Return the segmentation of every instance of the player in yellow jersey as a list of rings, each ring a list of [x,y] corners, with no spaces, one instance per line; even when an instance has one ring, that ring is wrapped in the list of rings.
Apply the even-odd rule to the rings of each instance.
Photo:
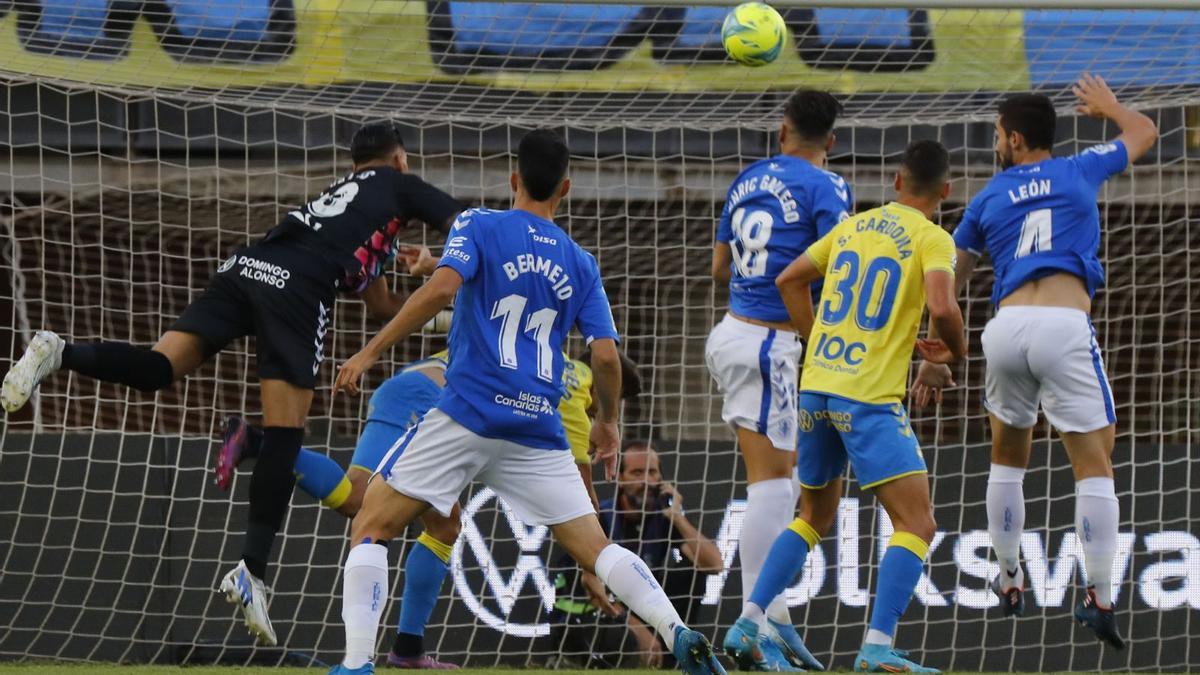
[[[902,401],[915,345],[926,360],[948,364],[966,356],[962,318],[954,291],[955,248],[951,236],[929,219],[949,192],[947,150],[935,141],[916,141],[906,149],[896,181],[897,201],[846,219],[805,251],[776,280],[792,321],[808,346],[800,386],[798,413],[800,431],[797,474],[802,487],[800,516],[777,538],[740,618],[726,636],[725,649],[747,668],[762,667],[757,637],[765,606],[801,573],[807,553],[832,526],[842,492],[842,482],[848,459],[861,486],[873,490],[890,517],[895,530],[881,563],[869,632],[853,666],[857,672],[937,672],[911,661],[892,647],[892,636],[919,580],[935,531],[926,466]],[[941,340],[916,340],[925,306]],[[815,316],[809,285],[824,276],[824,286]],[[942,379],[923,383],[938,390],[951,383]]]

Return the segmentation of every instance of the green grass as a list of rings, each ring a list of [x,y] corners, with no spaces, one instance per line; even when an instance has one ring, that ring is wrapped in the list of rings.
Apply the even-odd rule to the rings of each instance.
[[[295,675],[325,674],[326,668],[240,668],[233,665],[198,665],[194,667],[173,667],[169,665],[125,665],[78,663],[0,663],[0,675],[49,675],[53,673],[63,673],[71,675],[146,675],[162,673],[172,675]],[[471,668],[466,670],[454,670],[461,675],[484,675],[501,670],[507,673],[553,673],[559,675],[596,675],[600,670],[538,670],[491,668],[479,669]],[[615,675],[663,675],[671,670],[605,670],[601,672]],[[402,673],[401,670],[376,667],[377,674]]]

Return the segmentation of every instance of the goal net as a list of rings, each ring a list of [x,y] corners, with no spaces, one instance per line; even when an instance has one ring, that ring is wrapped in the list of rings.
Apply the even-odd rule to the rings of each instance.
[[[1021,551],[1029,571],[1028,617],[1002,621],[985,584],[998,568],[989,557],[984,495],[988,465],[979,335],[988,317],[989,270],[977,272],[964,304],[973,356],[939,410],[911,410],[930,467],[939,534],[897,642],[945,670],[1189,669],[1200,666],[1199,460],[1191,454],[1200,428],[1200,315],[1200,223],[1200,15],[1194,11],[1037,10],[844,8],[781,2],[790,33],[777,63],[754,70],[725,61],[719,39],[725,6],[505,3],[380,0],[33,0],[0,5],[0,352],[15,360],[35,329],[52,329],[72,339],[152,343],[199,292],[231,249],[251,241],[348,168],[348,137],[361,122],[387,116],[403,126],[414,171],[467,203],[506,207],[513,140],[535,124],[562,128],[573,152],[573,188],[558,220],[600,263],[626,351],[640,366],[646,390],[625,407],[624,438],[652,441],[690,519],[721,551],[727,571],[709,576],[674,558],[667,566],[690,624],[719,637],[741,609],[738,542],[745,492],[743,471],[704,363],[704,338],[726,308],[727,291],[708,276],[715,223],[738,168],[772,152],[783,99],[798,86],[828,88],[847,103],[830,164],[852,184],[858,210],[887,201],[898,155],[913,138],[938,138],[954,158],[953,193],[938,216],[949,229],[994,172],[992,118],[997,100],[1014,91],[1045,91],[1060,107],[1059,154],[1115,136],[1112,126],[1072,116],[1069,83],[1084,71],[1098,73],[1157,122],[1162,139],[1143,162],[1108,183],[1101,193],[1102,256],[1110,277],[1093,311],[1117,403],[1116,474],[1123,532],[1113,570],[1127,651],[1105,651],[1070,619],[1083,567],[1073,524],[1073,485],[1065,453],[1042,421],[1025,487],[1030,509]],[[0,429],[0,659],[55,659],[168,663],[336,661],[341,655],[340,580],[348,523],[299,492],[276,551],[270,610],[282,647],[256,650],[214,587],[238,555],[246,513],[247,472],[225,494],[212,485],[212,458],[226,414],[259,420],[253,349],[240,341],[180,384],[153,396],[58,373]],[[544,528],[527,528],[477,485],[464,497],[466,524],[426,644],[439,658],[476,667],[553,663],[585,657],[552,638],[558,559]],[[873,573],[889,527],[867,495],[850,486],[833,530],[788,596],[809,645],[826,663],[846,668],[865,631]],[[347,465],[365,412],[365,398],[330,397],[333,366],[323,368],[305,442]],[[325,349],[335,363],[353,354],[378,327],[355,300],[339,300]],[[425,333],[399,345],[369,376],[373,388],[399,365],[444,346],[445,335]],[[594,650],[637,652],[619,627],[612,640]],[[439,247],[441,234],[414,226],[407,240]],[[392,601],[381,643],[386,651],[396,620]],[[393,284],[412,290],[415,280],[396,273]],[[617,489],[601,481],[602,500]]]

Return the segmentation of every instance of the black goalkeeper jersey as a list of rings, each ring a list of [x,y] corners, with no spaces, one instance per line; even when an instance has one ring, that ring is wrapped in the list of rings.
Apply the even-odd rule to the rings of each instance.
[[[266,235],[265,243],[288,234],[309,233],[316,236],[297,236],[314,250],[341,267],[345,275],[338,281],[338,289],[359,293],[382,274],[397,252],[399,230],[414,217],[441,230],[462,210],[462,206],[450,196],[416,176],[403,173],[389,166],[378,166],[352,173],[336,181],[324,192],[308,203],[288,214],[279,225]]]

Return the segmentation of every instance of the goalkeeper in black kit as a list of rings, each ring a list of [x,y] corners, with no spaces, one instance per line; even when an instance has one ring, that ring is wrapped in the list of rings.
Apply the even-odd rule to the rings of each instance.
[[[409,173],[405,148],[399,130],[390,122],[366,124],[356,132],[351,143],[352,171],[310,202],[291,212],[260,241],[235,252],[220,264],[206,291],[191,304],[152,348],[115,342],[69,343],[53,332],[39,331],[6,376],[0,389],[0,402],[9,413],[21,409],[41,381],[59,368],[148,392],[164,389],[191,373],[237,338],[255,335],[264,429],[260,452],[251,478],[249,514],[241,562],[221,580],[219,591],[241,608],[248,628],[267,646],[278,642],[268,615],[265,576],[274,540],[285,519],[295,483],[293,468],[302,444],[305,422],[323,355],[323,345],[337,291],[359,294],[371,314],[382,320],[390,319],[405,300],[391,292],[382,274],[398,252],[413,265],[418,254],[399,251],[398,232],[412,218],[445,230],[462,208],[453,198]]]

